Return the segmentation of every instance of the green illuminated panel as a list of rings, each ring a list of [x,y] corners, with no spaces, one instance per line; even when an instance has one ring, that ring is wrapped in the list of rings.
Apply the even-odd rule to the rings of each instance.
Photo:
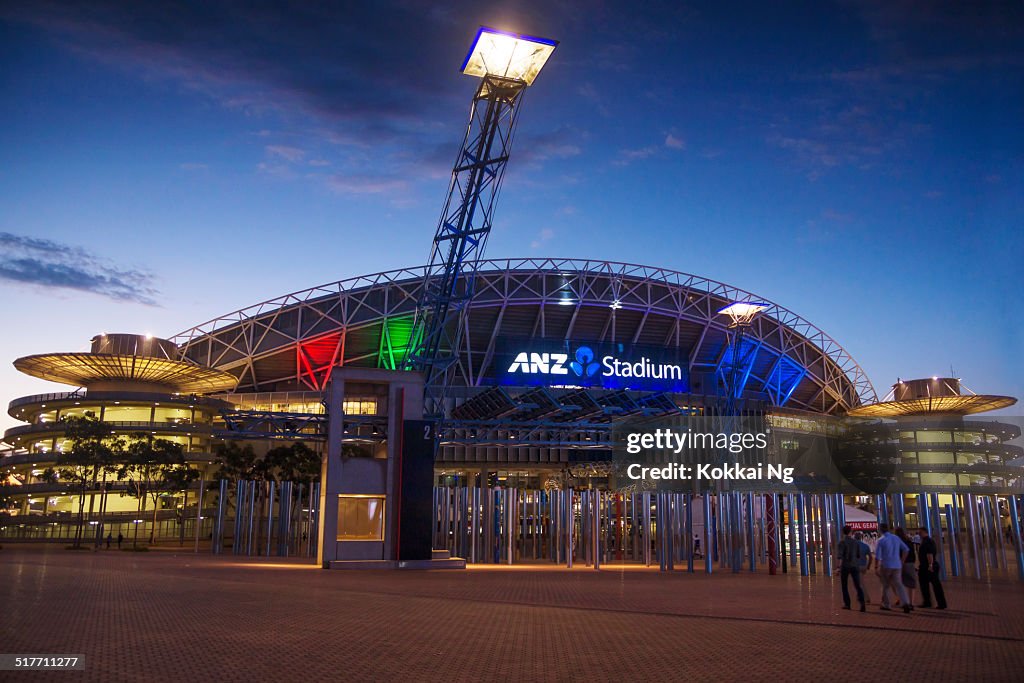
[[[378,367],[394,370],[402,368],[413,335],[414,321],[412,315],[402,317],[390,318],[385,321],[382,327],[377,363]]]

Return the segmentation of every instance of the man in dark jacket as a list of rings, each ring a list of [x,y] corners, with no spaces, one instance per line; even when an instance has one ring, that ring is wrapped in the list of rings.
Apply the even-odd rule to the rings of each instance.
[[[934,589],[937,609],[946,609],[947,605],[940,580],[939,571],[938,552],[936,542],[929,536],[927,528],[921,528],[919,532],[921,539],[920,549],[918,554],[919,562],[918,574],[923,603],[921,608],[932,608],[931,595],[931,590]]]
[[[860,606],[860,611],[866,611],[864,595],[861,582],[860,565],[863,559],[860,543],[852,537],[852,528],[848,525],[842,528],[844,537],[838,547],[838,558],[840,566],[842,594],[844,605],[843,609],[851,609],[851,600],[848,588],[848,577],[852,577]]]

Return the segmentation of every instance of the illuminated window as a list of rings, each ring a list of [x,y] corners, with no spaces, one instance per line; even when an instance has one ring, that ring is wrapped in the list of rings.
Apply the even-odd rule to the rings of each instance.
[[[374,396],[368,398],[348,398],[343,401],[343,412],[347,415],[377,415],[377,400]]]
[[[149,422],[150,416],[150,407],[128,406],[114,406],[108,405],[104,411],[104,422]]]
[[[957,486],[957,475],[948,473],[934,473],[926,472],[920,474],[920,483],[924,486],[942,486],[953,487]]]
[[[345,495],[340,495],[338,503],[338,524],[337,541],[383,541],[385,500],[385,496]]]
[[[948,443],[952,441],[950,432],[942,430],[934,431],[922,431],[916,431],[916,438],[918,443]]]
[[[192,416],[192,410],[185,408],[170,408],[158,407],[154,409],[154,422],[166,422],[175,424],[180,423],[186,423],[190,421]]]
[[[918,462],[924,464],[954,464],[953,454],[949,452],[925,452],[923,451],[918,453]]]

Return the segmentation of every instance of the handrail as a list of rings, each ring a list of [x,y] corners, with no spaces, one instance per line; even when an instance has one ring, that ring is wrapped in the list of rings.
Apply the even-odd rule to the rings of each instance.
[[[204,396],[181,394],[144,392],[95,391],[90,392],[80,389],[76,391],[30,395],[16,398],[10,401],[8,407],[9,414],[17,408],[29,405],[73,400],[84,401],[106,401],[110,400],[154,402],[158,401],[177,404],[195,404],[207,406],[220,407],[227,402],[222,399]]]
[[[212,425],[207,423],[198,423],[194,422],[182,423],[138,421],[112,421],[102,423],[109,426],[114,430],[130,430],[135,429],[158,432],[192,432],[209,433],[212,429]],[[11,427],[4,432],[4,440],[25,434],[38,433],[60,432],[66,429],[66,423],[55,422],[36,423]]]

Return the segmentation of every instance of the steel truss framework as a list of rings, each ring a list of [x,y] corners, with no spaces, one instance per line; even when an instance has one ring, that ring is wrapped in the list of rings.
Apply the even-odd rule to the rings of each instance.
[[[639,265],[603,261],[539,258],[486,260],[478,265],[476,291],[464,317],[460,352],[450,380],[451,387],[484,387],[498,336],[639,343],[675,348],[687,352],[694,394],[723,395],[723,378],[731,360],[726,321],[716,313],[726,302],[764,299],[747,291],[691,274]],[[238,376],[238,391],[322,390],[332,367],[349,364],[366,367],[386,367],[384,344],[390,326],[411,322],[429,266],[351,278],[289,294],[217,318],[173,336],[184,357]],[[744,334],[743,393],[774,405],[836,415],[858,405],[877,402],[877,395],[865,373],[841,345],[811,323],[778,304],[770,304]]]
[[[523,81],[486,75],[483,79],[473,99],[466,136],[453,169],[448,193],[431,249],[430,264],[426,273],[405,358],[408,367],[424,374],[427,413],[441,416],[445,392],[450,382],[450,371],[457,362],[466,308],[473,298],[476,270],[483,255],[491,228],[496,201],[511,147],[520,102],[527,83]]]

